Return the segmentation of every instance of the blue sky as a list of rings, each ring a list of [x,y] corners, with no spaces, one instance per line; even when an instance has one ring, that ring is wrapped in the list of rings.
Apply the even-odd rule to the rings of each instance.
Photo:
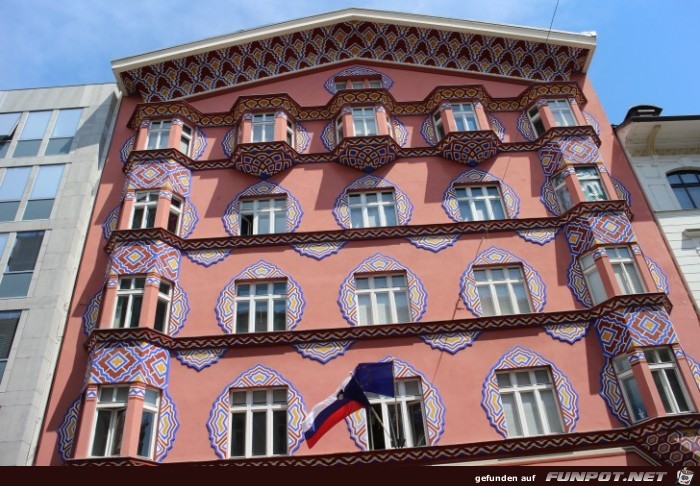
[[[0,51],[0,90],[114,81],[110,62],[115,59],[242,30],[353,6],[543,28],[549,27],[557,0],[357,0],[351,1],[257,0],[251,1],[229,0],[2,0],[0,35],[6,48]],[[697,30],[700,23],[700,2],[696,0],[560,0],[552,28],[571,32],[597,31],[598,43],[589,74],[612,123],[621,123],[630,105],[654,104],[664,109],[663,115],[700,114],[700,57]]]

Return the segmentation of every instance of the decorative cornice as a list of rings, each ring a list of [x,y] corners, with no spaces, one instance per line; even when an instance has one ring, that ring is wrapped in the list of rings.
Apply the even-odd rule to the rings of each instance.
[[[184,239],[161,228],[116,230],[112,232],[105,248],[109,254],[120,244],[127,242],[146,241],[161,241],[181,251],[216,250],[270,246],[277,245],[295,245],[315,243],[358,241],[381,239],[471,234],[544,229],[557,229],[588,215],[602,213],[623,213],[629,218],[631,214],[625,201],[620,200],[581,202],[563,215],[552,217],[456,222],[435,224],[331,230],[327,231],[303,232],[190,239]]]
[[[268,142],[239,144],[229,159],[192,160],[174,148],[165,149],[132,151],[122,169],[128,173],[134,165],[142,161],[174,161],[191,170],[234,169],[253,175],[265,178],[296,165],[316,163],[342,163],[363,170],[377,168],[366,159],[377,154],[378,149],[386,152],[384,164],[400,158],[413,158],[434,156],[452,158],[458,162],[473,165],[502,153],[531,152],[572,137],[585,137],[599,147],[602,143],[592,126],[552,127],[537,140],[524,142],[502,142],[492,131],[454,132],[443,138],[437,145],[430,147],[400,147],[394,140],[387,136],[363,137],[350,137],[345,139],[330,152],[307,154],[300,154],[285,142]],[[461,150],[465,151],[469,156],[450,155],[456,154]],[[351,156],[351,152],[361,153]]]
[[[386,325],[343,327],[327,329],[315,329],[278,332],[222,335],[193,337],[172,337],[147,328],[113,329],[99,329],[92,331],[85,345],[90,350],[105,343],[148,343],[158,347],[176,351],[215,348],[235,349],[275,345],[296,345],[312,343],[324,343],[347,340],[365,340],[404,337],[417,337],[447,333],[538,327],[593,320],[631,306],[661,306],[669,312],[672,306],[665,293],[656,293],[634,294],[614,297],[590,309],[555,312],[545,312],[441,321],[420,322]]]
[[[569,82],[530,85],[520,96],[508,98],[493,98],[482,85],[450,86],[437,87],[421,101],[398,102],[385,88],[342,91],[333,96],[326,105],[320,106],[303,107],[287,94],[257,95],[239,97],[229,112],[203,113],[185,100],[155,103],[143,103],[136,106],[127,126],[135,130],[146,120],[177,117],[185,119],[201,128],[225,126],[231,126],[240,120],[247,111],[272,111],[283,110],[297,120],[304,121],[323,120],[335,117],[346,104],[380,104],[394,116],[411,115],[426,115],[439,108],[444,101],[477,101],[482,103],[486,112],[515,111],[524,109],[540,98],[567,96],[575,98],[579,105],[586,104],[586,98],[577,84]]]
[[[700,413],[686,415],[658,417],[627,428],[576,433],[538,436],[461,444],[375,451],[364,451],[319,455],[279,456],[267,458],[233,459],[208,461],[163,463],[164,466],[171,465],[269,466],[305,466],[383,465],[390,463],[413,464],[436,464],[516,457],[525,460],[530,456],[605,448],[634,446],[641,451],[654,457],[662,464],[679,467],[679,463],[674,463],[670,457],[670,451],[681,447],[677,438],[673,441],[670,436],[675,435],[683,436],[683,430],[697,430],[700,425]],[[66,465],[78,466],[93,465],[113,466],[130,465],[157,465],[157,463],[137,458],[122,457],[116,458],[76,459],[65,461]],[[658,446],[660,440],[669,445],[663,453]]]

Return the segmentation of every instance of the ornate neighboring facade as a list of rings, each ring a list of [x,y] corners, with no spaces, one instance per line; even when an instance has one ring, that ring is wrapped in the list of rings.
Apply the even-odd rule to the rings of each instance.
[[[353,9],[271,26],[113,62],[113,69],[124,94],[87,241],[83,268],[78,279],[36,464],[142,464],[181,463],[242,464],[487,463],[648,465],[697,463],[700,343],[697,316],[586,74],[595,46],[594,36]],[[301,423],[311,407],[329,394],[359,362],[394,360],[397,399],[370,398],[391,431],[361,410],[330,431],[312,451],[302,442]]]

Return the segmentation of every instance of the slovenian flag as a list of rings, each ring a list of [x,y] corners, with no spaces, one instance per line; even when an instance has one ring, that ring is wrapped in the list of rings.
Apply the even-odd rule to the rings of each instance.
[[[370,407],[370,404],[364,392],[369,392],[386,396],[394,396],[393,369],[393,361],[379,363],[362,363],[358,365],[350,376],[344,380],[333,394],[315,406],[307,416],[302,425],[305,439],[309,448],[313,447],[322,436],[335,425],[347,416],[364,407]]]

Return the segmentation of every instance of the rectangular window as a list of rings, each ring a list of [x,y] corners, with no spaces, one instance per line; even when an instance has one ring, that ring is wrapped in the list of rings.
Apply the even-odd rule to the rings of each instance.
[[[277,282],[243,283],[236,285],[236,333],[270,332],[275,331],[283,331],[287,329],[286,308],[287,285],[285,281]]]
[[[560,172],[553,178],[552,183],[557,199],[561,207],[562,211],[568,211],[573,205],[570,194],[566,186],[564,173]]]
[[[158,202],[159,195],[159,191],[144,191],[135,193],[135,200],[133,208],[133,212],[131,225],[131,229],[140,229],[153,228],[155,224],[156,211]]]
[[[500,371],[496,373],[496,377],[506,422],[509,437],[519,437],[563,433],[563,429],[559,406],[550,374],[549,369],[525,369],[514,371]]]
[[[583,193],[587,201],[602,201],[608,199],[605,191],[603,187],[597,167],[593,166],[575,166],[575,172]]]
[[[252,142],[256,143],[259,142],[270,142],[274,141],[274,137],[275,113],[267,113],[265,114],[257,114],[253,115],[252,126]]]
[[[170,232],[175,234],[179,234],[181,220],[182,214],[182,202],[178,197],[172,196],[169,212],[167,228]]]
[[[355,277],[355,284],[358,309],[358,317],[360,325],[370,325],[411,322],[406,276],[402,274],[395,275],[383,275],[360,277]]]
[[[287,144],[294,148],[295,146],[295,128],[293,122],[287,119],[286,124],[286,131],[285,129],[286,136],[286,140]]]
[[[0,113],[0,158],[5,157],[9,148],[11,142],[14,135],[20,119],[21,113]]]
[[[651,348],[644,350],[645,357],[667,414],[672,414],[687,413],[693,411],[691,407],[689,398],[678,371],[676,362],[671,349],[667,347],[661,347],[657,348]]]
[[[474,268],[473,272],[482,309],[482,316],[508,315],[531,312],[531,305],[521,267]]]
[[[528,112],[528,116],[530,120],[532,127],[536,137],[540,137],[545,131],[544,125],[542,121],[538,106],[533,106]]]
[[[231,457],[249,457],[283,455],[287,455],[287,388],[273,388],[271,389],[231,390],[231,406],[231,427],[230,436],[231,442],[230,453]]]
[[[433,123],[438,141],[444,138],[445,134],[440,109],[433,116]]]
[[[241,235],[271,234],[274,233],[285,233],[287,228],[287,220],[286,197],[279,197],[272,199],[258,199],[242,200],[240,203],[240,221]]]
[[[342,115],[336,119],[335,123],[335,127],[336,145],[340,143],[340,141],[344,138],[343,131],[343,117]]]
[[[339,91],[347,89],[347,81],[343,80],[344,81],[335,81],[335,87],[336,91]]]
[[[22,219],[28,220],[50,219],[58,189],[63,175],[64,165],[44,165],[38,167],[38,172],[26,205]]]
[[[566,100],[547,100],[547,104],[551,111],[554,118],[554,125],[558,127],[564,127],[577,125],[575,118],[571,110],[570,103]]]
[[[463,221],[477,221],[506,219],[505,215],[500,191],[498,186],[468,186],[464,187],[459,187],[454,189],[460,212]]]
[[[611,248],[606,248],[606,252],[610,260],[616,280],[623,294],[631,294],[644,293],[645,289],[641,279],[632,255],[629,248],[625,247],[613,247]]]
[[[144,292],[145,277],[124,277],[119,280],[119,286],[117,292],[117,299],[113,324],[113,328],[134,328],[139,326],[141,310]]]
[[[159,392],[151,389],[146,389],[140,427],[137,454],[142,457],[151,458],[154,449],[159,410]]]
[[[154,325],[154,329],[165,334],[169,331],[169,324],[171,300],[171,296],[172,292],[170,284],[162,280],[159,285],[158,299],[157,301]]]
[[[192,128],[186,125],[183,125],[180,140],[179,146],[179,150],[185,155],[190,156],[190,150],[192,143],[192,139],[193,133]]]
[[[366,394],[374,412],[366,411],[368,418],[368,433],[370,450],[378,450],[409,447],[419,447],[427,445],[427,439],[423,405],[423,393],[420,379],[405,379],[395,381],[395,398],[380,396],[370,392]],[[381,417],[381,423],[376,417]]]
[[[14,244],[9,259],[0,283],[0,298],[23,297],[27,295],[43,239],[44,231],[32,231],[15,233]],[[4,248],[8,236],[6,233],[2,239],[2,247]]]
[[[147,148],[149,150],[168,148],[168,143],[171,125],[172,124],[170,120],[161,120],[159,121],[152,121],[150,125],[148,133]]]
[[[627,355],[621,355],[613,359],[613,367],[622,390],[627,409],[634,423],[649,417],[645,407],[628,359]]]
[[[0,221],[14,221],[17,215],[20,203],[24,196],[27,183],[29,179],[32,169],[31,167],[18,167],[5,169],[2,175],[2,181],[0,184]]]
[[[593,254],[588,254],[588,255],[581,257],[579,261],[588,289],[594,304],[597,304],[604,301],[608,297],[594,259]]]
[[[6,368],[13,341],[21,313],[16,311],[5,311],[0,313],[0,384],[2,381],[3,375]]]
[[[457,131],[474,131],[479,129],[478,123],[474,107],[472,103],[460,103],[456,104],[452,104],[452,110],[454,117]]]
[[[350,210],[352,228],[363,228],[374,227],[397,226],[397,217],[395,207],[395,199],[393,191],[383,191],[381,192],[366,192],[352,193],[348,194],[348,203]]]
[[[45,134],[52,111],[38,111],[36,112],[30,112],[26,120],[13,154],[14,157],[28,157],[38,155],[42,140]]]
[[[378,135],[378,130],[376,118],[376,109],[373,107],[366,107],[364,108],[352,108],[352,116],[353,120],[354,136],[358,137],[361,136],[374,136]]]
[[[60,110],[44,155],[54,155],[69,154],[73,141],[82,113],[82,108],[76,109],[68,109]]]
[[[101,457],[116,456],[120,454],[124,426],[126,415],[129,388],[126,386],[104,386],[101,387],[97,405],[96,415],[91,452],[91,456],[96,457]]]

